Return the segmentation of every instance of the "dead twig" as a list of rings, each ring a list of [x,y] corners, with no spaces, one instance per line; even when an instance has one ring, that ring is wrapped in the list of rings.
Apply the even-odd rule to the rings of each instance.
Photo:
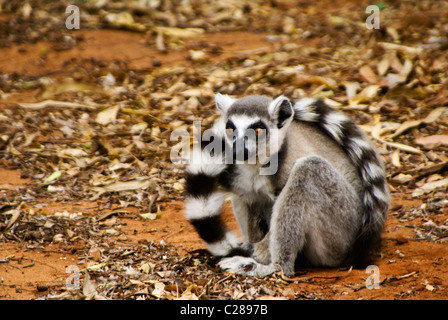
[[[297,283],[309,282],[313,281],[315,279],[324,279],[328,280],[328,279],[336,281],[337,280],[347,277],[351,272],[353,268],[351,266],[350,269],[344,275],[336,276],[320,276],[300,277],[295,277],[293,278],[287,277],[284,273],[282,269],[280,273],[282,279],[288,282],[299,282]]]

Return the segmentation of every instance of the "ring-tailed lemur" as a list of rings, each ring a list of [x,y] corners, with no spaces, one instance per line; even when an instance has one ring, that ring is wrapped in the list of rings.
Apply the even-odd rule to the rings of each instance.
[[[224,152],[203,148],[199,158],[190,163],[185,172],[186,194],[185,214],[207,245],[209,252],[216,256],[225,257],[219,262],[220,268],[252,276],[262,277],[282,269],[285,274],[293,274],[297,263],[331,267],[345,265],[363,266],[367,263],[373,251],[378,249],[389,201],[389,196],[383,168],[379,156],[359,127],[341,113],[334,110],[321,101],[309,98],[301,99],[292,104],[288,98],[281,96],[274,99],[263,96],[252,96],[236,99],[218,93],[215,97],[221,116],[212,128],[213,144],[222,146]],[[221,216],[226,197],[231,192],[233,211],[242,233],[244,242],[240,242],[226,227]],[[264,172],[270,166],[277,170]]]

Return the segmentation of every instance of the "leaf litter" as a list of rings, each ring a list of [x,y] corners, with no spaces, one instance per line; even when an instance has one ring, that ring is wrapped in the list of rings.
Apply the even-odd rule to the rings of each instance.
[[[202,119],[201,128],[205,128],[218,118],[213,106],[214,91],[232,95],[261,94],[274,95],[282,93],[292,98],[310,96],[321,98],[356,121],[373,140],[384,159],[392,195],[422,201],[418,206],[395,209],[390,214],[412,229],[416,240],[446,243],[448,221],[446,201],[448,112],[446,36],[448,32],[447,1],[411,1],[386,5],[381,12],[384,25],[380,30],[366,30],[364,7],[336,8],[328,15],[311,3],[304,3],[299,6],[286,1],[225,1],[166,1],[85,1],[79,4],[81,11],[90,13],[82,16],[82,28],[124,30],[145,35],[144,45],[167,56],[181,52],[186,59],[180,64],[164,64],[161,59],[142,69],[133,68],[124,60],[104,61],[93,58],[74,58],[64,61],[63,72],[28,74],[24,72],[1,73],[0,82],[0,165],[10,169],[21,169],[22,177],[30,180],[25,187],[2,191],[2,201],[7,204],[0,214],[0,242],[21,242],[31,251],[48,243],[73,244],[82,242],[84,247],[75,251],[85,266],[80,272],[84,286],[74,291],[54,286],[46,299],[253,299],[270,296],[298,299],[330,298],[328,291],[309,292],[307,288],[294,293],[282,288],[285,280],[276,276],[262,280],[222,274],[215,266],[215,259],[201,251],[181,256],[170,243],[149,241],[131,244],[120,241],[122,216],[149,222],[162,217],[167,200],[182,201],[182,165],[171,163],[170,152],[176,141],[170,141],[170,133],[179,127],[191,133],[194,119]],[[19,1],[2,3],[2,11],[11,15],[9,19],[1,21],[0,48],[46,41],[52,45],[40,49],[38,57],[43,65],[53,51],[69,51],[86,42],[85,36],[62,29],[63,15],[50,15],[65,9],[67,3],[63,1],[45,4],[45,11],[39,1]],[[203,36],[241,31],[266,34],[264,47],[229,53],[222,48],[226,45]],[[89,213],[61,212],[49,215],[39,201],[44,198],[58,202],[99,201],[98,217]],[[16,102],[17,94],[33,91],[33,101]],[[342,279],[337,279],[305,277],[308,282],[319,284]],[[138,215],[129,211],[129,207],[137,208]]]

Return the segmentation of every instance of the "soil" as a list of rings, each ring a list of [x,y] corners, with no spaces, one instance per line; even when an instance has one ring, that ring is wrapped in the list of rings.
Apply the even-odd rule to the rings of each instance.
[[[415,240],[414,231],[394,217],[393,209],[389,215],[383,237],[382,255],[375,263],[379,271],[380,289],[366,289],[366,279],[372,274],[362,270],[343,270],[312,268],[300,270],[298,278],[305,280],[314,278],[314,282],[307,281],[282,285],[291,298],[347,300],[360,299],[389,300],[397,299],[444,300],[448,298],[448,290],[446,286],[448,282],[448,245]],[[43,248],[29,250],[23,243],[2,243],[0,250],[0,258],[12,257],[11,262],[7,264],[0,264],[1,278],[0,295],[1,299],[34,299],[46,296],[51,288],[63,287],[68,276],[67,267],[71,265],[79,265],[79,259],[76,251],[83,245],[76,242],[69,246],[50,243]],[[120,219],[121,228],[120,242],[137,244],[140,240],[160,242],[164,241],[172,245],[179,254],[184,256],[205,248],[203,241],[199,238],[183,215],[183,203],[178,201],[164,203],[163,213],[160,218],[147,222],[130,217]],[[50,199],[40,199],[49,205],[46,209],[49,215],[65,210],[76,213],[82,208],[85,214],[98,215],[97,211],[83,208],[94,207],[95,203],[88,202],[75,205],[66,205],[55,203]],[[17,186],[24,182],[20,178],[20,172],[1,169],[0,174],[4,185]],[[410,209],[420,205],[420,200],[405,200],[394,198],[392,208],[401,208]],[[225,220],[229,227],[238,234],[237,224],[233,218],[230,206],[226,207]]]
[[[379,271],[379,289],[366,288],[366,280],[371,274],[363,270],[348,270],[311,268],[300,270],[295,279],[277,278],[276,289],[284,298],[299,299],[378,299],[448,299],[448,246],[444,243],[419,239],[416,235],[416,227],[428,221],[421,217],[407,222],[402,219],[403,213],[420,208],[424,201],[412,197],[410,192],[405,185],[392,190],[393,200],[383,236],[382,255],[375,263]],[[128,69],[149,73],[158,65],[165,67],[194,67],[195,63],[189,58],[189,46],[164,53],[148,44],[147,35],[129,31],[105,29],[73,30],[72,37],[83,40],[68,50],[56,50],[52,41],[41,40],[34,43],[14,43],[0,49],[0,71],[10,74],[16,73],[42,77],[48,76],[54,81],[70,77],[72,71],[67,69],[69,62],[101,61],[105,63],[124,63]],[[85,241],[61,242],[45,242],[43,246],[31,247],[24,242],[9,241],[0,243],[0,300],[46,298],[51,291],[63,288],[68,277],[67,266],[76,265],[81,269],[88,265],[79,256],[86,245]],[[125,214],[116,214],[114,223],[122,226],[116,240],[121,244],[136,245],[144,242],[167,243],[179,257],[187,257],[201,252],[206,247],[183,215],[183,205],[182,198],[162,200],[158,203],[162,214],[155,220],[145,220],[135,216],[142,212],[141,208],[128,206]],[[275,52],[277,43],[267,40],[268,33],[241,31],[207,33],[195,38],[195,42],[204,42],[220,48],[221,54],[211,57],[210,63],[219,63],[233,57],[244,56],[251,52]],[[72,202],[60,201],[47,195],[37,199],[47,216],[66,211],[70,213],[82,211],[84,216],[95,217],[113,212],[119,207],[115,205],[107,207],[104,199],[90,201],[79,199]],[[7,161],[0,162],[0,189],[4,195],[27,189],[33,178]],[[22,102],[31,103],[40,101],[41,88],[15,90],[0,100],[0,109]],[[236,230],[237,226],[228,205],[225,215],[229,227]],[[432,218],[442,223],[448,219],[446,210]],[[36,203],[29,204],[25,202],[21,210],[28,212],[36,209]],[[319,40],[311,39],[307,45],[316,45]],[[272,296],[268,289],[265,297]],[[44,60],[42,53],[46,51]]]

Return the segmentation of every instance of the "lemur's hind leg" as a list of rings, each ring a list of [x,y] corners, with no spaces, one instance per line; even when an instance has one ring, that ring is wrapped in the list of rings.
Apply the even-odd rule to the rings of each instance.
[[[277,271],[281,268],[285,274],[289,275],[295,273],[294,266],[297,259],[304,259],[308,263],[315,266],[338,266],[343,262],[350,250],[361,224],[360,217],[361,200],[352,187],[326,160],[316,156],[312,156],[297,160],[286,185],[280,194],[274,206],[270,226],[269,242],[270,262],[267,266],[260,263],[251,258],[235,257],[223,259],[219,265],[225,270],[232,270],[238,273],[261,277]]]
[[[361,201],[351,185],[325,160],[319,157],[313,156],[298,160],[295,165],[287,184],[275,204],[271,224],[270,246],[271,260],[281,266],[286,275],[294,273],[294,264],[298,255],[308,263],[315,266],[338,266],[343,262],[352,246],[361,223],[360,216]]]

